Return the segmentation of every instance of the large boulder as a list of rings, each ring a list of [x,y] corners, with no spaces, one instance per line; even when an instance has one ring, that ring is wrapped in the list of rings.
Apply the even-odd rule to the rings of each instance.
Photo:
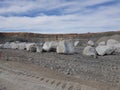
[[[109,46],[105,45],[107,46],[97,46],[96,48],[97,54],[101,56],[106,55],[111,55],[115,50],[113,47]]]
[[[63,40],[59,42],[57,48],[57,53],[62,54],[73,54],[74,52],[74,43],[70,40]]]
[[[58,43],[57,41],[49,41],[51,42],[46,42],[44,43],[42,48],[44,52],[45,51],[47,52],[52,51],[56,51],[56,50]]]
[[[96,44],[91,40],[89,40],[87,44],[90,46],[94,46]]]
[[[24,41],[23,43],[19,43],[18,45],[18,49],[21,50],[25,50],[26,48],[26,43]]]
[[[109,39],[107,42],[107,45],[111,45],[109,46],[115,45],[120,43],[118,41],[113,39]]]
[[[8,49],[12,48],[11,47],[10,43],[9,42],[5,42],[7,43],[3,44],[3,48]]]
[[[91,56],[96,57],[97,55],[97,53],[94,47],[90,46],[86,46],[83,51],[83,55],[87,56]]]

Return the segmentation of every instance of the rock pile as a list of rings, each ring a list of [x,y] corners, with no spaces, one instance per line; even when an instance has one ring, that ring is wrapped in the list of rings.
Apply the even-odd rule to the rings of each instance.
[[[67,54],[73,54],[74,52],[74,42],[71,40],[63,40],[59,41],[48,41],[43,44],[43,46],[39,43],[21,42],[16,41],[14,42],[7,42],[3,44],[0,44],[0,48],[9,49],[13,49],[24,50],[32,52],[49,52],[53,51],[58,53]]]
[[[96,55],[102,56],[107,55],[120,54],[120,42],[116,40],[112,39],[108,39],[107,41],[102,41],[97,44],[99,45],[95,47],[95,46],[94,42],[90,40],[91,41],[88,41],[87,45],[84,49],[83,51],[83,55],[90,56],[98,56]]]
[[[83,55],[88,56],[94,56],[92,57],[96,58],[97,54],[96,50],[94,46],[95,45],[93,41],[91,40],[89,40],[86,47],[85,47],[83,51]]]

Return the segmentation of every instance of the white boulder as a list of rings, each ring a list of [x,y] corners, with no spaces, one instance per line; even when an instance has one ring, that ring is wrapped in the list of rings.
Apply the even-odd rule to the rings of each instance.
[[[91,46],[94,46],[96,44],[91,40],[89,40],[87,44]]]
[[[18,49],[18,42],[12,42],[10,43],[11,49]]]
[[[26,48],[26,43],[24,42],[22,43],[18,43],[18,49],[21,50],[25,50]]]
[[[74,52],[74,43],[72,41],[68,40],[63,40],[59,42],[57,48],[57,53],[66,54],[73,54]]]
[[[90,46],[86,46],[83,51],[83,55],[88,56],[92,56],[96,57],[97,53],[94,47]]]
[[[105,45],[107,46],[98,46],[97,45],[96,50],[98,54],[99,55],[101,56],[106,55],[111,55],[115,50],[113,47],[109,46]]]

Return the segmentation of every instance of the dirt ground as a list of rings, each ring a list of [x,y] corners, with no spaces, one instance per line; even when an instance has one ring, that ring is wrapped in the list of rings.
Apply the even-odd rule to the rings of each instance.
[[[76,52],[74,55],[70,55],[58,54],[54,52],[46,53],[36,53],[20,50],[0,49],[0,90],[120,90],[120,55],[116,55],[100,56],[98,58],[86,57],[82,55],[82,53],[83,47],[78,47],[76,48]]]

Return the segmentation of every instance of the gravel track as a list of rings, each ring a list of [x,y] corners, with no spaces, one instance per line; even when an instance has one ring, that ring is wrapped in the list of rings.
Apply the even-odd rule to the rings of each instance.
[[[116,86],[114,85],[120,86],[120,55],[116,55],[100,56],[96,59],[91,57],[86,57],[82,55],[82,53],[83,47],[80,47],[76,48],[76,52],[77,51],[74,55],[70,55],[58,54],[54,52],[46,53],[33,53],[25,51],[16,50],[0,49],[1,54],[2,52],[1,59],[1,60],[12,61],[16,61],[24,63],[30,63],[34,64],[38,66],[44,67],[67,75],[70,76],[76,77],[85,80],[90,80],[102,82],[112,84],[110,85]]]

